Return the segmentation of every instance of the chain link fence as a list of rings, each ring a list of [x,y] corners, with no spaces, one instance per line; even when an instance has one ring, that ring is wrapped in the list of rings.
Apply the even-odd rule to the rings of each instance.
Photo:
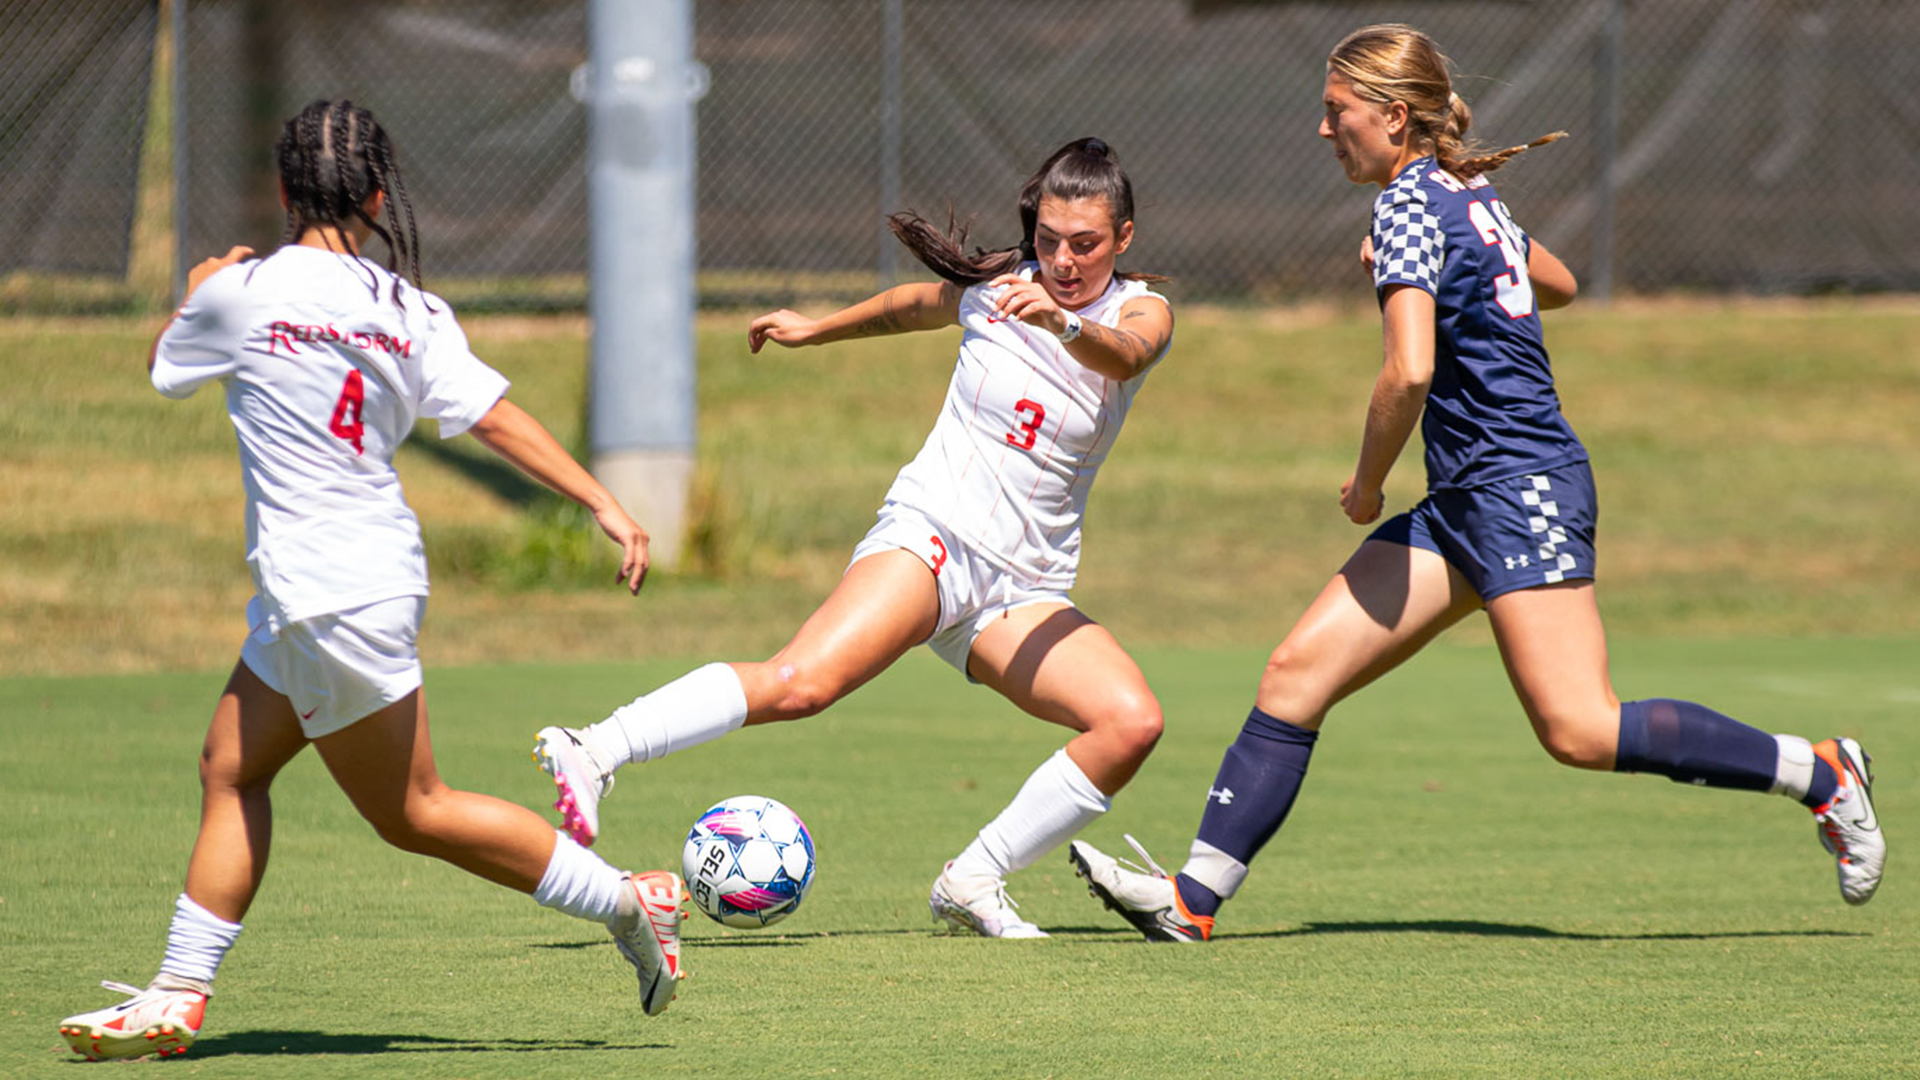
[[[702,299],[717,304],[854,294],[919,272],[883,228],[891,209],[975,218],[975,240],[992,247],[1015,240],[1018,185],[1051,149],[1082,134],[1107,138],[1136,182],[1139,232],[1129,265],[1171,275],[1186,298],[1280,300],[1353,287],[1370,194],[1346,183],[1317,133],[1325,53],[1345,32],[1370,21],[1409,20],[1433,34],[1452,57],[1480,139],[1500,146],[1564,128],[1574,137],[1524,156],[1494,178],[1519,220],[1593,283],[1641,293],[1685,289],[1773,292],[1920,289],[1920,0],[1615,0],[1318,3],[1186,0],[691,0],[711,88],[698,107],[698,228]],[[168,0],[184,5],[185,242],[192,254],[274,242],[281,225],[269,150],[281,122],[314,97],[348,97],[375,110],[394,133],[420,220],[428,282],[471,304],[581,306],[586,255],[585,109],[572,90],[586,55],[585,0]],[[11,0],[0,33],[0,269],[124,274],[153,47],[172,9],[128,0]]]

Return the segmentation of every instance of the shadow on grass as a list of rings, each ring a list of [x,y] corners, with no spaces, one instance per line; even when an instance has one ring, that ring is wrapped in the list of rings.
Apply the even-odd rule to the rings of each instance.
[[[1534,925],[1494,923],[1469,920],[1413,920],[1306,923],[1291,929],[1218,933],[1211,939],[1216,942],[1244,939],[1273,939],[1327,934],[1416,933],[1577,941],[1685,941],[1766,938],[1843,938],[1871,936],[1868,932],[1819,929],[1622,933],[1595,933],[1559,930]],[[1133,932],[1111,926],[1046,927],[1051,936],[1127,936]]]
[[[846,937],[887,936],[908,936],[922,933],[914,929],[896,928],[892,929],[860,929],[837,931],[818,931],[805,933],[773,932],[753,936],[691,937],[683,936],[682,941],[687,948],[702,950],[715,947],[798,947],[810,941]],[[610,947],[613,941],[609,939],[597,941],[552,942],[529,944],[529,948],[548,950],[569,950]]]
[[[1764,938],[1869,937],[1865,932],[1817,929],[1803,930],[1745,930],[1689,932],[1685,931],[1637,933],[1595,933],[1561,930],[1524,924],[1493,923],[1468,920],[1409,920],[1306,923],[1296,928],[1271,931],[1221,934],[1215,939],[1242,938],[1278,938],[1324,934],[1357,933],[1423,933],[1581,941],[1677,941]]]
[[[187,1056],[192,1059],[226,1056],[359,1055],[403,1053],[501,1053],[577,1051],[657,1050],[672,1048],[664,1043],[612,1043],[596,1040],[542,1039],[460,1039],[421,1035],[251,1030],[223,1034],[197,1040]]]

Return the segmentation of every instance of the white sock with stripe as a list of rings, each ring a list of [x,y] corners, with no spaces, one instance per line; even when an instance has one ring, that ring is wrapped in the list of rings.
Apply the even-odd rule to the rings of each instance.
[[[950,874],[957,877],[982,875],[1002,878],[1033,863],[1074,836],[1110,808],[1111,799],[1100,791],[1062,749],[1055,753],[1030,775],[1009,805],[984,828],[953,863]]]
[[[614,711],[610,717],[585,729],[589,744],[609,758],[614,768],[631,763],[643,763],[716,739],[743,726],[747,711],[744,689],[730,664],[716,663],[703,666]]]
[[[577,843],[563,832],[557,832],[553,854],[540,882],[532,894],[535,901],[542,905],[576,917],[603,923],[610,923],[616,916],[621,890],[626,887],[624,873]]]

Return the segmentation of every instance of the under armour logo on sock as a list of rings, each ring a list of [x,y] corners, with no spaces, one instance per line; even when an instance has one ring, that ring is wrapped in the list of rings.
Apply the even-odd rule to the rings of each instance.
[[[1216,789],[1210,787],[1208,797],[1210,801],[1216,801],[1223,805],[1230,805],[1235,795],[1230,788],[1220,788]]]

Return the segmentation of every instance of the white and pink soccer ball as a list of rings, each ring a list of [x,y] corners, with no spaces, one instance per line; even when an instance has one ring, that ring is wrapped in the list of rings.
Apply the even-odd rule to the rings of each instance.
[[[750,929],[770,925],[797,911],[811,887],[815,867],[813,842],[803,822],[785,805],[773,799],[751,795],[727,798],[702,814],[689,832],[683,851],[683,877],[698,909],[725,926]]]

